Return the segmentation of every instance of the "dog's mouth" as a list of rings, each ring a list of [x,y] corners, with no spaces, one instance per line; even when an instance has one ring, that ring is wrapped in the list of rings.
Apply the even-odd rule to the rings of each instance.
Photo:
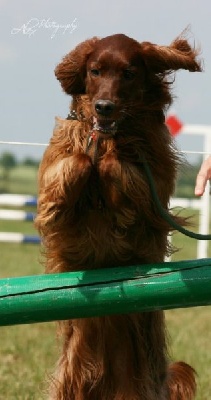
[[[93,117],[93,131],[98,131],[99,135],[106,135],[107,137],[114,136],[117,130],[117,123],[115,120],[105,119],[98,119],[95,117]]]

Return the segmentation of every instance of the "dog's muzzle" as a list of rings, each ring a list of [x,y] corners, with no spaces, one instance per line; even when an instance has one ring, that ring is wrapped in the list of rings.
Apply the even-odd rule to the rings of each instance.
[[[95,102],[94,106],[96,114],[97,115],[93,117],[93,131],[98,131],[99,135],[112,136],[116,133],[117,124],[115,119],[114,118],[114,114],[116,107],[115,103],[110,100],[106,99],[99,99]]]
[[[99,134],[100,136],[101,134],[104,136],[108,138],[108,137],[116,135],[115,134],[117,129],[117,125],[116,121],[112,120],[105,119],[102,120],[95,117],[93,117],[93,131],[97,131]]]

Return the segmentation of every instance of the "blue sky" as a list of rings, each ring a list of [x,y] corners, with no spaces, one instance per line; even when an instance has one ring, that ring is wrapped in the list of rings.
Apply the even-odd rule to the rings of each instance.
[[[0,140],[36,142],[48,142],[53,129],[55,115],[66,117],[70,100],[62,91],[54,76],[54,68],[64,55],[80,42],[93,36],[103,37],[115,33],[124,33],[140,41],[151,41],[155,43],[167,45],[189,25],[191,26],[190,40],[201,46],[205,69],[203,73],[189,73],[184,71],[178,72],[173,92],[177,96],[173,108],[178,116],[185,124],[211,124],[211,96],[210,92],[211,80],[211,27],[210,23],[211,5],[210,0],[190,0],[166,1],[150,0],[146,1],[130,0],[108,0],[104,2],[97,0],[82,1],[62,0],[58,1],[52,0],[30,0],[0,0],[0,63],[1,75],[0,106],[1,127]],[[27,155],[37,158],[41,157],[44,148],[12,147],[0,145],[0,153],[5,150],[11,151],[21,158]],[[201,149],[201,140],[183,138],[179,136],[179,146],[192,149]]]

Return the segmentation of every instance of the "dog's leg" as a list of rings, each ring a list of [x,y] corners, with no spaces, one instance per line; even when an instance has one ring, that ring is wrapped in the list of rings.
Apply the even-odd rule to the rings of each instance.
[[[51,386],[50,400],[174,400],[169,395],[166,389],[166,381],[167,361],[163,312],[148,313],[106,317],[62,322],[64,344],[62,353]]]
[[[35,222],[36,226],[42,235],[43,228],[55,220],[63,205],[71,212],[74,213],[74,207],[79,198],[81,193],[89,178],[92,168],[92,163],[90,158],[88,155],[80,153],[61,159],[57,160],[49,164],[49,160],[44,158],[39,172],[40,190],[38,208],[38,215]]]

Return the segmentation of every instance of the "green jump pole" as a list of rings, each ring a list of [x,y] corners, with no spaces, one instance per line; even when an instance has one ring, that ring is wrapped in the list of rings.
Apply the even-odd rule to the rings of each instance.
[[[166,309],[191,307],[211,304],[211,259],[194,260],[135,266],[76,272],[1,279],[0,284],[0,326],[79,318],[89,317]]]

